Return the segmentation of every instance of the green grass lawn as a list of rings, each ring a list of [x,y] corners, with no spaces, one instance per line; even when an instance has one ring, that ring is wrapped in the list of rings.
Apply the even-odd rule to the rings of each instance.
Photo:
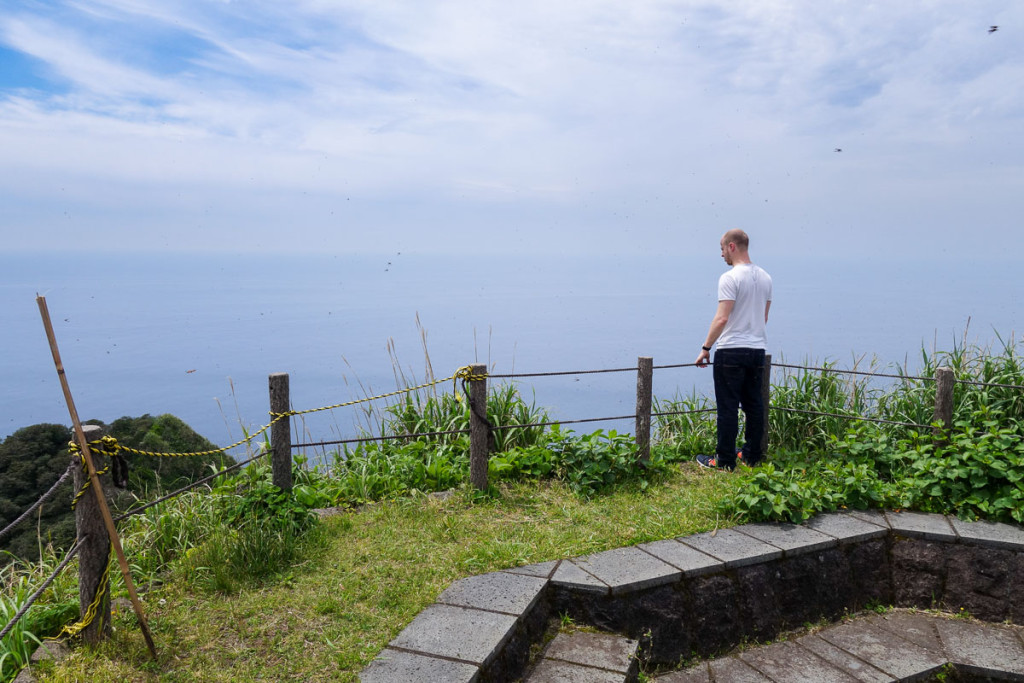
[[[262,588],[245,588],[232,595],[211,594],[176,577],[146,596],[145,608],[159,653],[159,662],[151,661],[130,609],[115,616],[115,636],[94,653],[80,647],[60,665],[35,668],[40,681],[231,681],[248,680],[355,681],[362,668],[453,581],[464,576],[704,531],[734,522],[716,517],[715,503],[742,480],[687,464],[674,467],[645,491],[633,486],[585,500],[557,481],[503,485],[498,496],[475,502],[465,489],[445,500],[421,496],[379,504],[325,520],[315,529],[303,562]]]

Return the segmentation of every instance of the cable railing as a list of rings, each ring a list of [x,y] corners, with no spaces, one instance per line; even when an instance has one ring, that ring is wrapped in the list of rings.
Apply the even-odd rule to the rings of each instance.
[[[629,420],[635,420],[638,461],[649,455],[651,419],[716,413],[716,407],[656,410],[651,391],[653,371],[696,367],[695,363],[654,365],[650,358],[640,357],[636,366],[611,368],[537,372],[489,373],[484,365],[465,366],[444,379],[434,379],[384,394],[306,410],[291,410],[286,373],[271,374],[270,423],[229,447],[193,453],[154,453],[124,446],[107,437],[90,443],[102,445],[101,451],[113,456],[118,454],[183,457],[225,452],[269,433],[269,445],[256,454],[164,495],[128,510],[114,519],[120,522],[238,470],[262,458],[270,457],[273,482],[283,488],[291,487],[292,451],[298,449],[462,435],[470,435],[470,481],[478,488],[486,485],[486,464],[493,433],[521,429],[539,429],[555,426]],[[637,407],[634,413],[607,416],[566,419],[546,419],[527,423],[491,424],[486,413],[487,380],[518,380],[600,374],[637,372]],[[466,428],[380,435],[365,434],[352,438],[291,443],[291,418],[313,412],[356,405],[410,394],[435,385],[460,382],[467,399],[469,424]],[[938,368],[935,377],[771,362],[771,356],[766,356],[765,383],[766,393],[770,388],[771,371],[777,369],[936,383],[936,422],[929,424],[865,415],[772,405],[769,392],[763,407],[767,411],[868,422],[922,430],[934,429],[937,422],[949,424],[949,416],[939,415],[940,389],[951,399],[953,384],[1024,391],[1024,385],[951,377],[952,370]],[[28,611],[33,603],[86,545],[97,540],[85,535],[69,550],[56,570],[36,591],[0,634],[4,637]],[[56,482],[34,503],[0,532],[1,539],[49,500],[74,471],[78,464],[72,463]]]

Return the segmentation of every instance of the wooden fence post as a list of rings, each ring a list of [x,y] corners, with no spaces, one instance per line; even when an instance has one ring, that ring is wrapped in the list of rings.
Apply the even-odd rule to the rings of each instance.
[[[637,448],[637,460],[644,465],[648,464],[650,459],[650,443],[652,396],[653,357],[638,357],[637,389],[635,427],[635,437]]]
[[[762,384],[762,398],[764,421],[764,431],[761,444],[762,457],[767,457],[768,451],[769,436],[770,398],[771,378],[772,356],[766,353]]]
[[[275,421],[271,427],[272,473],[273,484],[284,490],[291,490],[292,486],[291,427],[291,420],[290,416]],[[269,391],[270,411],[272,419],[291,410],[289,387],[289,375],[285,373],[274,373],[269,376]]]
[[[486,490],[488,485],[488,459],[491,440],[491,429],[486,419],[487,409],[487,383],[486,378],[487,368],[486,364],[472,364],[470,368],[471,374],[480,379],[469,380],[470,427],[470,477],[471,485],[478,490]]]
[[[75,518],[78,539],[88,536],[88,540],[81,546],[78,554],[79,570],[79,587],[80,613],[84,617],[98,591],[103,591],[95,616],[88,626],[81,631],[83,641],[90,645],[96,645],[112,633],[108,574],[106,570],[111,556],[111,543],[97,499],[93,492],[85,491],[75,506]],[[88,472],[84,471],[82,459],[73,455],[74,472],[73,470],[74,490],[77,494],[90,479]],[[103,435],[102,427],[85,424],[82,428],[87,444],[99,440]],[[100,448],[91,448],[93,463],[98,474],[108,462]],[[79,448],[84,450],[84,446],[79,443]]]
[[[933,429],[934,442],[936,446],[944,445],[948,438],[948,432],[952,426],[953,408],[954,371],[948,367],[940,367],[935,370],[936,385],[935,406],[933,418],[933,422],[938,422],[942,425]]]

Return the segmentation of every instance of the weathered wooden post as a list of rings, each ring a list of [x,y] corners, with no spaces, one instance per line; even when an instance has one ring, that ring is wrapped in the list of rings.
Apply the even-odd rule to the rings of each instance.
[[[638,357],[637,388],[635,425],[635,437],[637,448],[637,461],[644,465],[648,464],[650,459],[650,441],[652,398],[653,357]]]
[[[948,439],[948,433],[952,426],[953,410],[954,371],[948,367],[941,367],[936,369],[935,374],[936,383],[935,404],[933,421],[941,424],[933,428],[934,445],[937,447],[946,443]]]
[[[486,418],[487,410],[487,382],[486,378],[487,368],[486,364],[474,364],[469,366],[473,378],[469,382],[470,426],[470,481],[472,486],[478,490],[486,490],[488,486],[488,462],[491,439],[491,428]]]
[[[766,353],[762,384],[762,398],[764,421],[764,431],[761,444],[762,450],[762,457],[766,457],[768,453],[769,431],[770,401],[772,355]]]
[[[292,486],[291,427],[291,420],[290,416],[277,419],[279,415],[289,413],[291,409],[289,386],[289,375],[285,373],[274,373],[269,376],[269,390],[270,412],[274,421],[271,428],[272,468],[272,474],[273,484],[284,490],[291,490]]]
[[[90,606],[98,593],[102,591],[102,596],[99,602],[93,619],[81,632],[83,641],[90,645],[96,645],[112,633],[111,620],[108,565],[111,553],[111,543],[96,496],[90,491],[84,491],[75,505],[75,518],[78,539],[87,538],[80,548],[78,555],[80,612],[84,620]],[[78,493],[91,478],[85,469],[80,454],[84,452],[85,445],[79,443],[79,455],[72,455],[74,467],[74,491]],[[87,443],[92,443],[102,438],[103,432],[101,427],[93,425],[84,425],[82,429]],[[95,468],[98,474],[108,462],[101,448],[92,448],[91,452]]]

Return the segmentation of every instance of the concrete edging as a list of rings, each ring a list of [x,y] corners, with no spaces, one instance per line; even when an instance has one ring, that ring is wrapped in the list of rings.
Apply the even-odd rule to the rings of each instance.
[[[441,683],[511,681],[523,675],[531,646],[541,641],[550,616],[568,613],[575,621],[636,640],[654,665],[673,665],[692,654],[706,657],[733,647],[744,639],[767,640],[786,630],[876,604],[902,607],[964,609],[981,620],[1024,622],[1024,530],[1014,525],[964,521],[940,515],[906,512],[856,511],[819,515],[805,524],[752,524],[471,577],[453,583],[432,606],[420,613],[360,675],[364,683],[432,680]]]

